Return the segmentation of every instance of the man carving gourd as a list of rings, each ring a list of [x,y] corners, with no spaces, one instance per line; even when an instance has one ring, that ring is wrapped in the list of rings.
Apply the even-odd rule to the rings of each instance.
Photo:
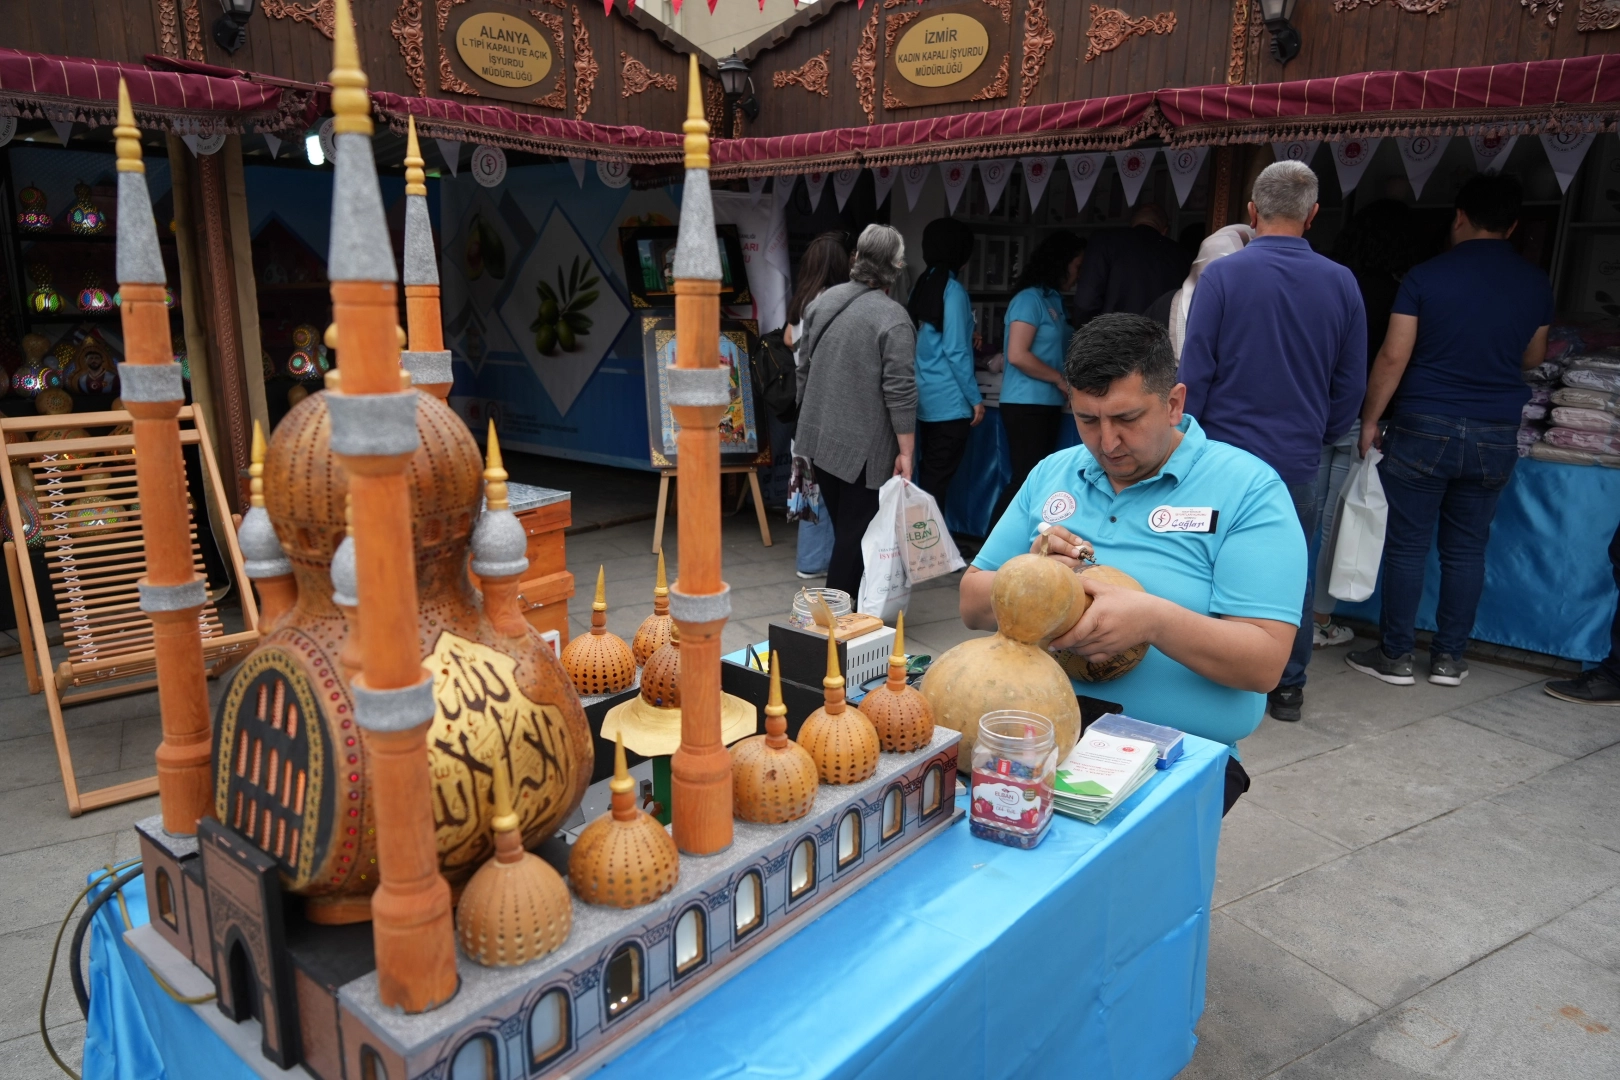
[[[1067,394],[1083,445],[1052,453],[1033,470],[960,583],[960,612],[970,629],[995,629],[1006,591],[997,587],[997,571],[1024,552],[1044,556],[1074,570],[1085,570],[1094,559],[1106,565],[1077,575],[1087,602],[1070,607],[1083,612],[1043,640],[1072,677],[1076,693],[1099,693],[1092,680],[1108,679],[1105,695],[1130,715],[1234,746],[1261,722],[1267,692],[1278,683],[1300,619],[1299,582],[1305,573],[1306,551],[1288,491],[1273,469],[1248,452],[1208,439],[1183,406],[1186,388],[1176,381],[1176,362],[1164,329],[1139,315],[1098,316],[1076,334],[1066,357]],[[1227,808],[1249,784],[1235,754],[1227,766]],[[1146,644],[1146,652],[1134,667],[1124,656]]]

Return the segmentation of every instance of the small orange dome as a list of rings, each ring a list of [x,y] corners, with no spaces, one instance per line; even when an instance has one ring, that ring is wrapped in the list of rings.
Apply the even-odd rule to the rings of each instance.
[[[892,753],[909,753],[920,749],[931,741],[934,724],[932,709],[927,700],[919,691],[906,682],[903,612],[898,616],[894,648],[889,661],[889,675],[887,683],[868,692],[861,702],[861,710],[875,726],[883,750]]]
[[[677,629],[668,641],[649,657],[642,671],[640,696],[650,704],[662,708],[681,708],[680,673],[680,643]]]
[[[819,785],[817,763],[804,748],[786,737],[786,708],[782,701],[779,665],[774,651],[770,658],[771,674],[770,696],[766,710],[766,734],[751,736],[731,746],[733,797],[736,816],[747,821],[771,824],[782,823],[804,817],[812,808]]]
[[[679,878],[679,856],[673,839],[659,822],[636,806],[635,784],[626,767],[622,736],[616,741],[614,778],[610,783],[613,808],[583,829],[569,856],[569,879],[577,895],[587,903],[624,908],[646,905],[671,890]]]
[[[633,638],[632,649],[636,664],[645,666],[653,654],[670,640],[675,625],[669,613],[668,590],[663,552],[659,551],[657,576],[654,594],[654,611],[641,624]]]
[[[635,680],[636,662],[629,645],[606,629],[605,572],[599,567],[590,633],[575,637],[563,650],[561,661],[577,692],[584,697],[617,693],[629,687]]]
[[[881,747],[877,731],[870,720],[858,709],[845,703],[845,682],[838,669],[835,634],[828,632],[828,673],[824,681],[825,703],[808,717],[799,732],[799,743],[816,762],[821,782],[837,784],[854,783],[868,779],[875,773]]]

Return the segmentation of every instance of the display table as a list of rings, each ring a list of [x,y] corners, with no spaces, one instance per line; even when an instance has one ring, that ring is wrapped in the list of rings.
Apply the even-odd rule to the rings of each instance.
[[[608,1080],[678,1077],[684,1080],[768,1072],[797,1077],[997,1077],[1054,1075],[1058,1071],[1128,1080],[1171,1079],[1191,1060],[1202,1003],[1227,747],[1189,736],[1180,762],[1155,776],[1104,823],[1094,826],[1059,817],[1043,845],[1029,853],[974,839],[964,819],[654,1031],[596,1075]],[[202,1018],[204,1009],[222,1020],[212,1002],[193,1008],[171,1000],[126,943],[116,903],[98,912],[91,941],[91,1010],[84,1047],[84,1079],[236,1080],[256,1075]],[[131,921],[145,922],[144,889],[125,889]]]

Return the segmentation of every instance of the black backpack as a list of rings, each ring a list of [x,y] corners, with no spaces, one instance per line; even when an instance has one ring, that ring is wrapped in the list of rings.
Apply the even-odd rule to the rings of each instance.
[[[756,392],[765,409],[784,424],[792,425],[796,420],[799,411],[796,399],[796,368],[792,349],[785,344],[782,330],[778,329],[762,335],[754,353],[752,366]]]

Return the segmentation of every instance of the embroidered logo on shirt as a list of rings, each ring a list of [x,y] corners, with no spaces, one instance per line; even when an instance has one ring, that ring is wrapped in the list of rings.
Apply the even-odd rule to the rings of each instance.
[[[1042,519],[1049,524],[1056,524],[1065,520],[1072,516],[1077,508],[1077,502],[1075,496],[1067,492],[1060,491],[1051,495],[1046,502],[1042,512]]]
[[[1148,523],[1151,530],[1160,533],[1175,532],[1214,533],[1219,513],[1212,507],[1176,507],[1162,505],[1153,509],[1148,516]]]

